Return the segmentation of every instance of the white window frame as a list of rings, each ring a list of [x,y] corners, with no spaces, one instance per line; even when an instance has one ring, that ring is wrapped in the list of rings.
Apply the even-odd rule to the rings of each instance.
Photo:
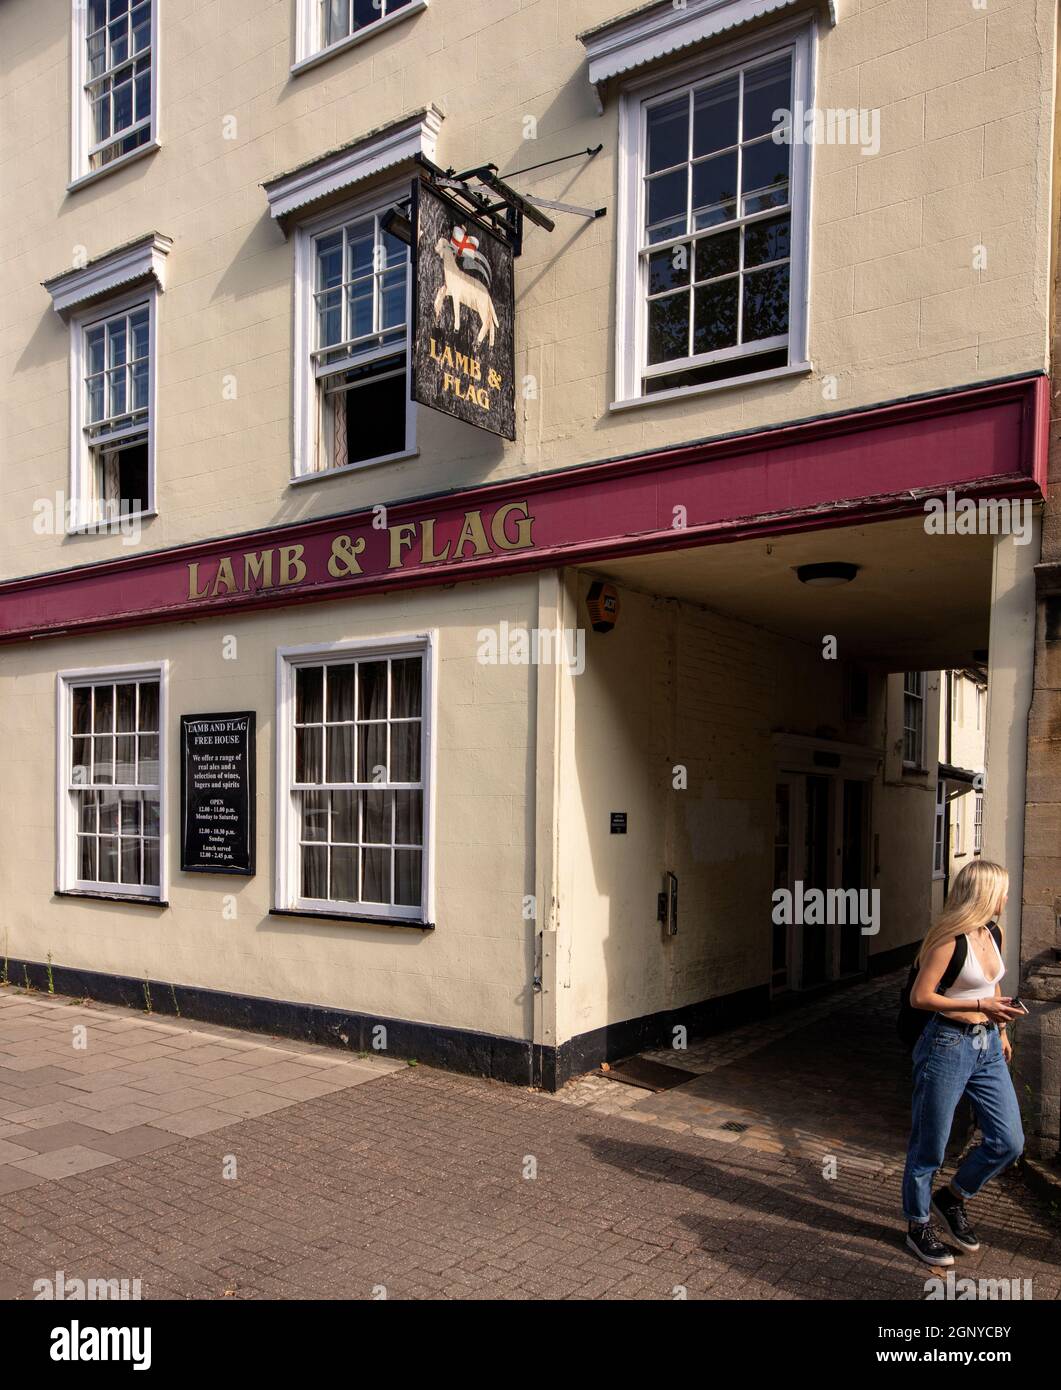
[[[981,855],[983,844],[983,828],[984,794],[980,792],[974,792],[974,820],[973,851],[974,855]]]
[[[923,771],[925,766],[926,714],[927,696],[927,680],[925,672],[903,672],[903,678],[901,714],[902,728],[902,764],[905,771]],[[906,701],[908,697],[920,699],[920,714],[919,747],[916,760],[911,760],[906,757]],[[919,677],[919,690],[909,692],[906,687],[909,675]]]
[[[952,853],[955,858],[966,856],[965,841],[965,820],[963,803],[967,794],[963,793],[954,798],[952,802],[953,814],[951,818],[952,838]]]
[[[382,212],[401,199],[408,199],[412,177],[344,205],[296,226],[293,329],[294,347],[293,429],[294,441],[292,483],[350,474],[357,470],[416,456],[416,412],[411,390],[412,344],[413,267],[411,256],[407,278],[406,322],[406,383],[405,448],[391,453],[349,463],[339,468],[315,469],[318,415],[318,381],[313,368],[316,318],[314,300],[315,280],[314,245],[316,238],[351,221]]]
[[[938,778],[936,785],[936,797],[934,815],[933,859],[932,880],[941,880],[946,877],[948,848],[946,830],[947,805],[946,784],[942,778]]]
[[[382,638],[346,640],[328,644],[278,648],[275,789],[276,819],[276,855],[274,895],[276,909],[304,914],[408,924],[415,927],[435,924],[434,872],[436,847],[435,818],[437,695],[438,633],[433,631]],[[420,906],[361,904],[305,899],[301,896],[298,831],[299,822],[294,793],[295,755],[294,723],[296,670],[301,666],[342,663],[352,659],[393,658],[405,655],[420,656],[423,662],[422,729],[422,765],[424,817]]]
[[[141,902],[148,900],[163,903],[168,900],[167,797],[168,660],[144,664],[59,670],[56,679],[56,891],[65,894],[127,898]],[[157,680],[159,684],[159,882],[157,890],[146,886],[116,883],[86,883],[78,879],[77,828],[70,793],[72,774],[72,691],[76,686],[126,682],[135,680]]]
[[[669,68],[666,73],[629,84],[622,93],[619,114],[619,145],[615,367],[616,397],[612,409],[664,401],[811,370],[807,355],[811,237],[812,144],[793,141],[791,149],[790,192],[791,239],[789,303],[788,364],[713,381],[643,394],[646,353],[645,260],[639,255],[644,215],[642,166],[646,147],[645,102],[708,79],[720,78],[744,66],[792,54],[794,107],[802,100],[806,109],[814,106],[816,23],[805,19],[773,29],[768,35],[718,48],[708,59]],[[763,353],[740,346],[666,365],[673,372],[713,365],[729,356],[741,361]]]
[[[87,365],[85,331],[94,324],[146,303],[149,313],[149,397],[147,426],[148,480],[146,505],[137,512],[119,513],[119,520],[156,515],[156,439],[158,357],[157,344],[157,285],[149,284],[129,293],[108,299],[70,315],[70,493],[71,505],[68,510],[67,529],[69,534],[98,530],[105,533],[115,525],[105,510],[97,512],[98,499],[93,470],[92,449],[86,434],[87,418],[85,384]]]
[[[149,139],[135,149],[93,170],[89,163],[92,115],[85,90],[87,78],[87,23],[88,9],[85,0],[72,0],[71,60],[71,155],[69,191],[102,177],[155,150],[160,147],[158,106],[159,84],[159,7],[163,0],[153,0],[151,11],[151,110]]]
[[[425,9],[430,0],[411,0],[400,8],[326,46],[322,44],[321,11],[321,0],[296,0],[296,59],[289,71],[294,75],[358,44]]]

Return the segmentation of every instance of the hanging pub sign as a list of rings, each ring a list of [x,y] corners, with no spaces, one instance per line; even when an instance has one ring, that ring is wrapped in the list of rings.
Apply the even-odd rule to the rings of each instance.
[[[512,247],[464,210],[419,179],[414,186],[412,223],[414,231],[413,398],[420,403],[510,440],[515,439],[514,282]]]
[[[255,828],[255,740],[256,714],[250,712],[181,716],[181,871],[254,875]]]

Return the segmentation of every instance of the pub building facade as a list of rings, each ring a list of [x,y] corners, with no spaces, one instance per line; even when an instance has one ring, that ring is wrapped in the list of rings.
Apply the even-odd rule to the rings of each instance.
[[[0,124],[6,205],[0,265],[5,306],[3,516],[0,520],[0,779],[9,805],[0,842],[2,956],[7,979],[153,1006],[368,1049],[385,1029],[391,1053],[548,1088],[604,1060],[730,1025],[907,961],[929,918],[939,815],[939,672],[977,667],[989,677],[982,850],[1011,869],[1007,954],[1019,967],[1027,732],[1049,409],[1054,6],[714,0],[626,8],[620,0],[465,7],[452,0],[279,0],[181,13],[158,0],[89,0],[66,9],[10,0],[0,8],[7,116]],[[826,923],[805,903],[838,888],[878,902],[871,918]]]

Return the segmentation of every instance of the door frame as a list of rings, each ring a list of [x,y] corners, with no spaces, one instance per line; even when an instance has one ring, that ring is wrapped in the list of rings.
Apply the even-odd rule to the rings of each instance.
[[[786,887],[791,894],[794,890],[794,883],[802,876],[805,851],[805,783],[803,774],[778,769],[775,778],[775,807],[777,785],[788,786],[788,870]],[[770,964],[770,988],[772,996],[794,991],[802,971],[802,936],[791,921],[786,927],[785,960],[785,980],[779,984],[774,979],[773,946],[773,921],[771,917]]]
[[[883,750],[798,735],[774,734],[773,739],[775,754],[775,786],[782,782],[789,786],[789,862],[788,887],[791,892],[797,880],[805,882],[806,777],[824,776],[829,780],[828,888],[842,887],[843,849],[843,802],[845,781],[860,781],[868,786],[863,813],[862,887],[871,888],[871,843],[874,807],[873,786],[883,765]],[[802,934],[793,922],[787,929],[787,976],[784,985],[774,984],[771,946],[770,987],[772,995],[802,991],[803,961]],[[840,978],[841,943],[839,923],[828,928],[826,952],[826,983]],[[859,972],[865,970],[869,944],[863,937]]]

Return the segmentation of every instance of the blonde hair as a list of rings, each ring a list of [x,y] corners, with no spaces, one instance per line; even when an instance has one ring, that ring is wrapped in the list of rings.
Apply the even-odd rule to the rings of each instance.
[[[979,859],[968,864],[955,876],[944,908],[922,942],[915,962],[920,965],[937,946],[984,926],[998,916],[1009,885],[1009,876],[1006,870],[995,862]]]

